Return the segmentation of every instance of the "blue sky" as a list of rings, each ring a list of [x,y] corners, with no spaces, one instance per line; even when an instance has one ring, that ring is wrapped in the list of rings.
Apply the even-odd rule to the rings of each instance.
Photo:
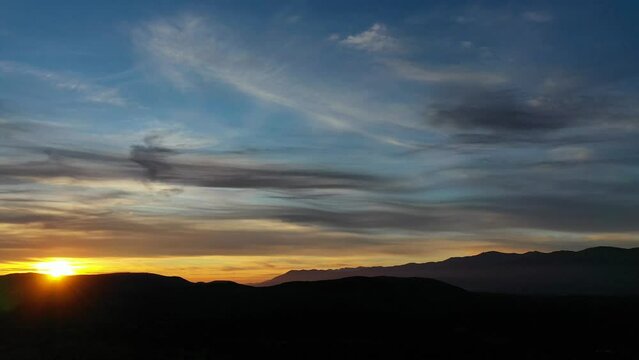
[[[290,268],[400,263],[431,260],[495,249],[509,251],[575,249],[599,245],[637,246],[639,197],[638,122],[639,28],[637,3],[632,1],[348,1],[118,1],[86,2],[6,1],[0,14],[0,251],[5,271],[19,269],[35,258],[70,257],[94,269],[136,269],[179,274],[193,278],[260,279]]]

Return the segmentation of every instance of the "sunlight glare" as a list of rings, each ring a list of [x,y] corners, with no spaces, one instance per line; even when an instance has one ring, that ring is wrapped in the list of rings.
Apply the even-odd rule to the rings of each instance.
[[[36,268],[37,268],[39,272],[46,274],[54,278],[59,278],[61,277],[75,274],[74,268],[68,261],[62,260],[51,261],[43,262],[36,264]]]

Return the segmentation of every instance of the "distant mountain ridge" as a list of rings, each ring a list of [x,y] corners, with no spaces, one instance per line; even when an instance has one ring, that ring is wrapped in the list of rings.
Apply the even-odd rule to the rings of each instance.
[[[594,247],[579,251],[559,251],[544,253],[534,251],[521,254],[503,253],[493,251],[466,257],[455,257],[439,262],[415,263],[393,266],[362,267],[325,270],[293,270],[258,285],[269,286],[294,281],[312,281],[336,279],[355,276],[364,276],[419,277],[436,279],[470,291],[520,294],[633,295],[639,294],[639,248]]]

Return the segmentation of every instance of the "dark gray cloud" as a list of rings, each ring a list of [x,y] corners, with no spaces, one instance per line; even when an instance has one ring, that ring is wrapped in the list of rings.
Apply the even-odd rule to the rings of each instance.
[[[159,172],[166,173],[171,170],[171,167],[166,160],[167,156],[175,153],[173,150],[161,147],[148,145],[146,146],[136,145],[131,147],[131,154],[130,159],[145,169],[147,175],[150,180],[158,180]]]
[[[62,148],[29,146],[23,148],[24,150],[38,154],[43,154],[47,156],[49,161],[56,162],[61,162],[67,160],[77,160],[86,161],[90,163],[106,164],[111,165],[122,165],[123,159],[120,155],[104,153],[86,150],[75,150]]]
[[[298,169],[273,165],[237,166],[231,165],[227,162],[215,161],[214,157],[206,163],[200,163],[181,160],[179,156],[171,157],[171,155],[180,155],[174,150],[149,144],[132,146],[130,159],[145,169],[149,180],[158,181],[179,185],[221,188],[318,189],[371,189],[383,187],[385,179],[369,175],[318,169]]]
[[[434,105],[432,114],[431,123],[438,126],[447,126],[462,130],[472,130],[507,131],[517,132],[524,131],[546,131],[564,127],[571,119],[555,109],[540,109],[523,103],[512,90],[491,91],[484,90],[471,94],[467,94],[451,104],[442,104]]]
[[[24,210],[16,212],[10,212],[4,211],[0,212],[0,223],[7,224],[18,224],[25,225],[23,224],[44,223],[58,221],[59,217],[52,215],[48,215],[36,213]]]
[[[20,151],[43,155],[46,159],[0,164],[0,181],[5,182],[19,178],[29,178],[40,179],[64,177],[90,180],[127,179],[159,182],[176,185],[218,188],[292,189],[360,189],[365,190],[380,189],[389,184],[389,180],[372,175],[311,168],[294,168],[289,166],[264,164],[246,165],[232,165],[233,157],[218,158],[214,155],[201,156],[198,161],[190,159],[188,155],[165,147],[154,145],[151,140],[144,145],[136,145],[132,146],[128,157],[123,155],[61,148],[30,146],[19,147]],[[241,157],[238,162],[246,162],[247,158]]]
[[[133,177],[136,172],[142,173],[133,166],[129,166],[125,162],[112,160],[106,161],[103,155],[83,152],[52,151],[50,149],[42,154],[48,157],[43,160],[36,160],[5,164],[0,164],[0,180],[15,181],[19,178],[23,182],[35,179],[70,178],[88,180],[101,180]],[[139,174],[137,178],[142,178]],[[81,159],[85,161],[76,161]]]
[[[618,118],[609,120],[619,120],[620,114],[615,114],[613,99],[603,95],[597,96],[582,94],[574,91],[530,94],[512,89],[505,89],[466,87],[457,87],[445,89],[439,99],[430,104],[427,114],[427,119],[430,124],[454,131],[455,135],[462,140],[467,137],[474,141],[502,141],[505,134],[515,141],[531,141],[530,135],[540,136],[552,131],[572,127],[591,125],[594,120],[614,115]]]

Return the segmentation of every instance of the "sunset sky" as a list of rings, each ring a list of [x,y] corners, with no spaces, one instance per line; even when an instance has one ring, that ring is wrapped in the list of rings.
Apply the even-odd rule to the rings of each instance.
[[[639,247],[639,42],[638,1],[150,1],[55,1],[3,0],[0,11],[0,273],[35,271],[34,264],[49,259],[68,259],[79,273],[146,271],[200,280],[226,279],[248,282],[264,280],[291,269],[395,264],[436,260],[488,251],[573,250],[602,245]]]

